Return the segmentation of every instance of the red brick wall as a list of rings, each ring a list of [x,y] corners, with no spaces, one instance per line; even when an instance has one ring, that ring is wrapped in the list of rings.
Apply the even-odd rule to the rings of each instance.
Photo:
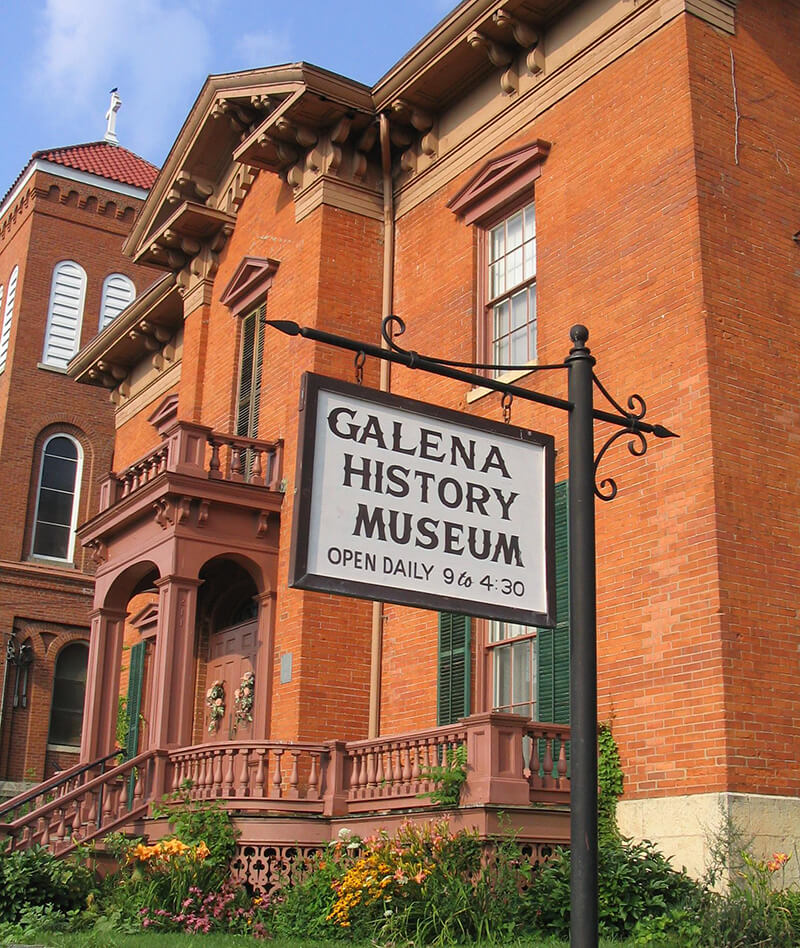
[[[110,470],[114,438],[113,413],[106,390],[78,385],[62,373],[40,369],[53,269],[60,260],[76,260],[88,274],[81,340],[84,344],[97,333],[103,280],[111,272],[127,273],[140,292],[152,282],[153,272],[134,265],[120,250],[140,201],[115,195],[108,205],[109,193],[37,172],[31,182],[32,192],[6,215],[0,237],[0,282],[7,288],[9,275],[15,264],[20,267],[7,365],[0,377],[0,497],[7,513],[0,521],[0,562],[28,561],[42,447],[47,436],[60,429],[75,436],[84,451],[78,522],[85,521],[96,512],[100,479]],[[7,635],[16,624],[24,638],[31,632],[36,648],[28,707],[11,708],[13,684],[7,681],[5,711],[0,742],[0,779],[41,778],[44,774],[54,662],[63,634],[88,638],[93,566],[87,553],[76,544],[74,568],[33,562],[24,571],[0,567],[0,631]],[[67,766],[70,758],[62,754],[50,758],[49,767]],[[5,661],[5,647],[0,650],[0,663]],[[13,683],[14,669],[10,667],[8,677]]]

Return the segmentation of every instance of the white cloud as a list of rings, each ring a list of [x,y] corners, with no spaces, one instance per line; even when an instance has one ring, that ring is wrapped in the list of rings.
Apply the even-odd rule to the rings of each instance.
[[[177,132],[187,109],[207,75],[211,52],[210,32],[190,3],[155,0],[46,0],[39,48],[32,54],[29,82],[38,97],[46,96],[51,108],[58,112],[60,129],[77,128],[90,117],[97,116],[95,138],[101,138],[106,127],[102,116],[108,104],[108,90],[117,85],[124,104],[117,124],[120,143],[148,155],[161,154]]]

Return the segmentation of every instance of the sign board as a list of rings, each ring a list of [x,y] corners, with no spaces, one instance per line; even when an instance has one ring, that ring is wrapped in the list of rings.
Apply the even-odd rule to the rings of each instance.
[[[290,586],[540,626],[555,624],[553,491],[554,477],[554,444],[551,436],[308,373],[304,374],[301,398],[301,427],[290,575]]]

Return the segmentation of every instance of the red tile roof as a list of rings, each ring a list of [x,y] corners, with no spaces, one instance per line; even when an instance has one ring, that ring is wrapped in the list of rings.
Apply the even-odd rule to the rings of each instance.
[[[101,141],[35,152],[29,161],[0,200],[1,207],[35,160],[39,159],[55,163],[122,183],[149,190],[155,180],[159,169],[151,163],[120,146]]]
[[[150,189],[158,173],[158,168],[135,154],[120,146],[102,141],[34,152],[32,160],[41,159],[123,183],[144,189]]]

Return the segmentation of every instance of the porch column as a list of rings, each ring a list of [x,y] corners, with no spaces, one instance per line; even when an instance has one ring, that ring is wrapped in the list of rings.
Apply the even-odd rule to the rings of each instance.
[[[126,612],[104,608],[100,608],[90,613],[91,625],[90,642],[81,744],[81,763],[87,763],[112,751],[116,746],[116,729],[122,647]]]
[[[270,734],[274,665],[274,628],[276,595],[274,591],[269,591],[257,596],[259,607],[257,637],[258,646],[256,655],[255,674],[255,690],[253,712],[253,729],[252,734],[254,740],[267,740]]]
[[[195,702],[195,633],[197,590],[202,580],[171,575],[157,580],[155,584],[159,591],[159,608],[158,625],[153,664],[152,693],[152,719],[149,741],[149,746],[165,749],[184,746],[192,742],[192,720]]]

